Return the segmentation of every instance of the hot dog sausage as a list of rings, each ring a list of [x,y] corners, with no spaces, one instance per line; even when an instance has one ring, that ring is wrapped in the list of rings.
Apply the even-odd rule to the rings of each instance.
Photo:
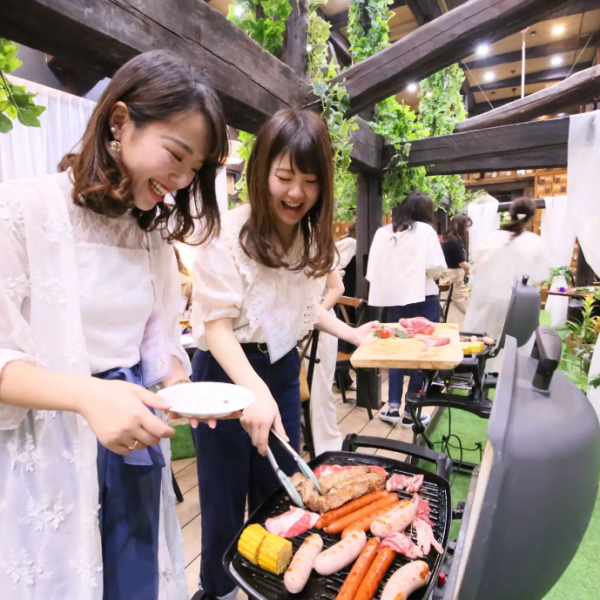
[[[353,600],[359,587],[373,562],[377,556],[377,551],[380,541],[376,538],[371,538],[367,543],[351,570],[335,600]]]
[[[391,565],[397,553],[386,547],[384,547],[378,554],[364,578],[353,600],[372,600],[385,574]]]
[[[284,584],[287,591],[291,593],[298,593],[303,590],[308,580],[316,558],[322,550],[323,546],[323,540],[319,534],[313,534],[306,539],[294,556],[284,576]]]
[[[429,566],[423,561],[417,560],[405,565],[395,572],[386,584],[382,593],[381,600],[406,600],[410,594],[426,584],[430,574]]]
[[[354,531],[346,538],[318,555],[314,563],[314,568],[320,575],[330,575],[342,569],[356,560],[365,546],[367,541],[366,533],[362,531]]]
[[[393,505],[398,502],[398,497],[394,494],[388,494],[387,496],[371,504],[356,511],[337,520],[325,527],[325,532],[332,534],[340,533],[350,524],[371,514],[384,507]]]
[[[401,500],[399,504],[395,506],[386,514],[376,519],[371,526],[371,531],[374,536],[383,539],[394,533],[403,531],[412,523],[416,516],[416,503],[406,500]]]
[[[336,509],[330,511],[321,516],[319,520],[316,524],[316,528],[322,529],[337,520],[377,501],[389,495],[389,493],[384,490],[378,490],[380,491],[373,492],[351,501]]]
[[[350,531],[357,530],[362,530],[366,532],[370,530],[371,524],[378,518],[388,513],[391,507],[388,505],[361,519],[352,523],[343,530],[342,535],[342,540],[346,537]],[[396,500],[395,504],[396,503],[400,500]]]

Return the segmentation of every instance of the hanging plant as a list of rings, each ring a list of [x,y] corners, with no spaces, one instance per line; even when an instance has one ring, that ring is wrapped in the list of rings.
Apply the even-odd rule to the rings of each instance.
[[[45,107],[36,105],[33,99],[35,94],[27,92],[25,87],[15,85],[6,78],[5,74],[10,74],[22,65],[22,61],[16,58],[18,46],[7,39],[0,37],[0,133],[7,133],[13,129],[13,124],[12,120],[17,119],[25,126],[40,127],[39,116],[45,111]]]
[[[388,23],[393,14],[389,7],[393,0],[353,0],[349,10],[348,35],[351,44],[350,49],[354,62],[359,62],[367,58],[389,46],[389,27]]]

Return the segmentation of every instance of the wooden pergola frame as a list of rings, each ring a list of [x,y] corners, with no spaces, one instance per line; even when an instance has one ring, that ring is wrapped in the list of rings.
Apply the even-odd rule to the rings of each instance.
[[[269,116],[283,107],[320,109],[305,71],[306,27],[306,0],[292,0],[295,8],[287,24],[286,45],[280,60],[262,49],[220,13],[200,0],[9,0],[0,3],[0,35],[65,60],[99,76],[108,76],[136,54],[158,48],[167,48],[184,57],[200,79],[218,91],[230,126],[254,133]],[[351,98],[351,114],[371,109],[376,103],[398,92],[410,81],[418,81],[471,55],[478,40],[496,41],[573,4],[572,0],[474,0],[441,15],[438,2],[427,0],[407,0],[408,5],[418,10],[421,27],[379,53],[347,69],[332,81],[344,84]],[[463,173],[487,170],[557,166],[565,166],[567,157],[568,119],[532,123],[512,124],[413,142],[408,162],[412,165],[426,165],[430,173]],[[372,238],[381,224],[381,174],[391,151],[362,118],[358,118],[359,129],[353,133],[352,170],[358,173],[357,204],[357,295],[367,297],[366,262]],[[380,398],[377,376],[366,376],[359,388],[359,403]],[[509,123],[529,118],[531,112],[524,111]],[[483,128],[493,113],[482,116]],[[510,103],[496,111],[510,112]]]

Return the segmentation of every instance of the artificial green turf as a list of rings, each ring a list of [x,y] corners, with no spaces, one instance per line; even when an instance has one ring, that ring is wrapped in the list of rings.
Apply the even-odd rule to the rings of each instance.
[[[179,425],[174,427],[175,431],[174,435],[171,438],[171,452],[172,460],[176,460],[194,457],[195,453],[191,433],[191,428],[189,424]]]

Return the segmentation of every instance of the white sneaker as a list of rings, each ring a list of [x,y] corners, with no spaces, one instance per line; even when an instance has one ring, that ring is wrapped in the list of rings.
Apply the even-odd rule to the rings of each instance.
[[[409,429],[413,427],[413,421],[412,417],[405,413],[402,419],[402,425],[401,423],[402,428]],[[426,427],[430,423],[431,419],[430,415],[426,414],[422,414],[420,418],[422,424]]]

